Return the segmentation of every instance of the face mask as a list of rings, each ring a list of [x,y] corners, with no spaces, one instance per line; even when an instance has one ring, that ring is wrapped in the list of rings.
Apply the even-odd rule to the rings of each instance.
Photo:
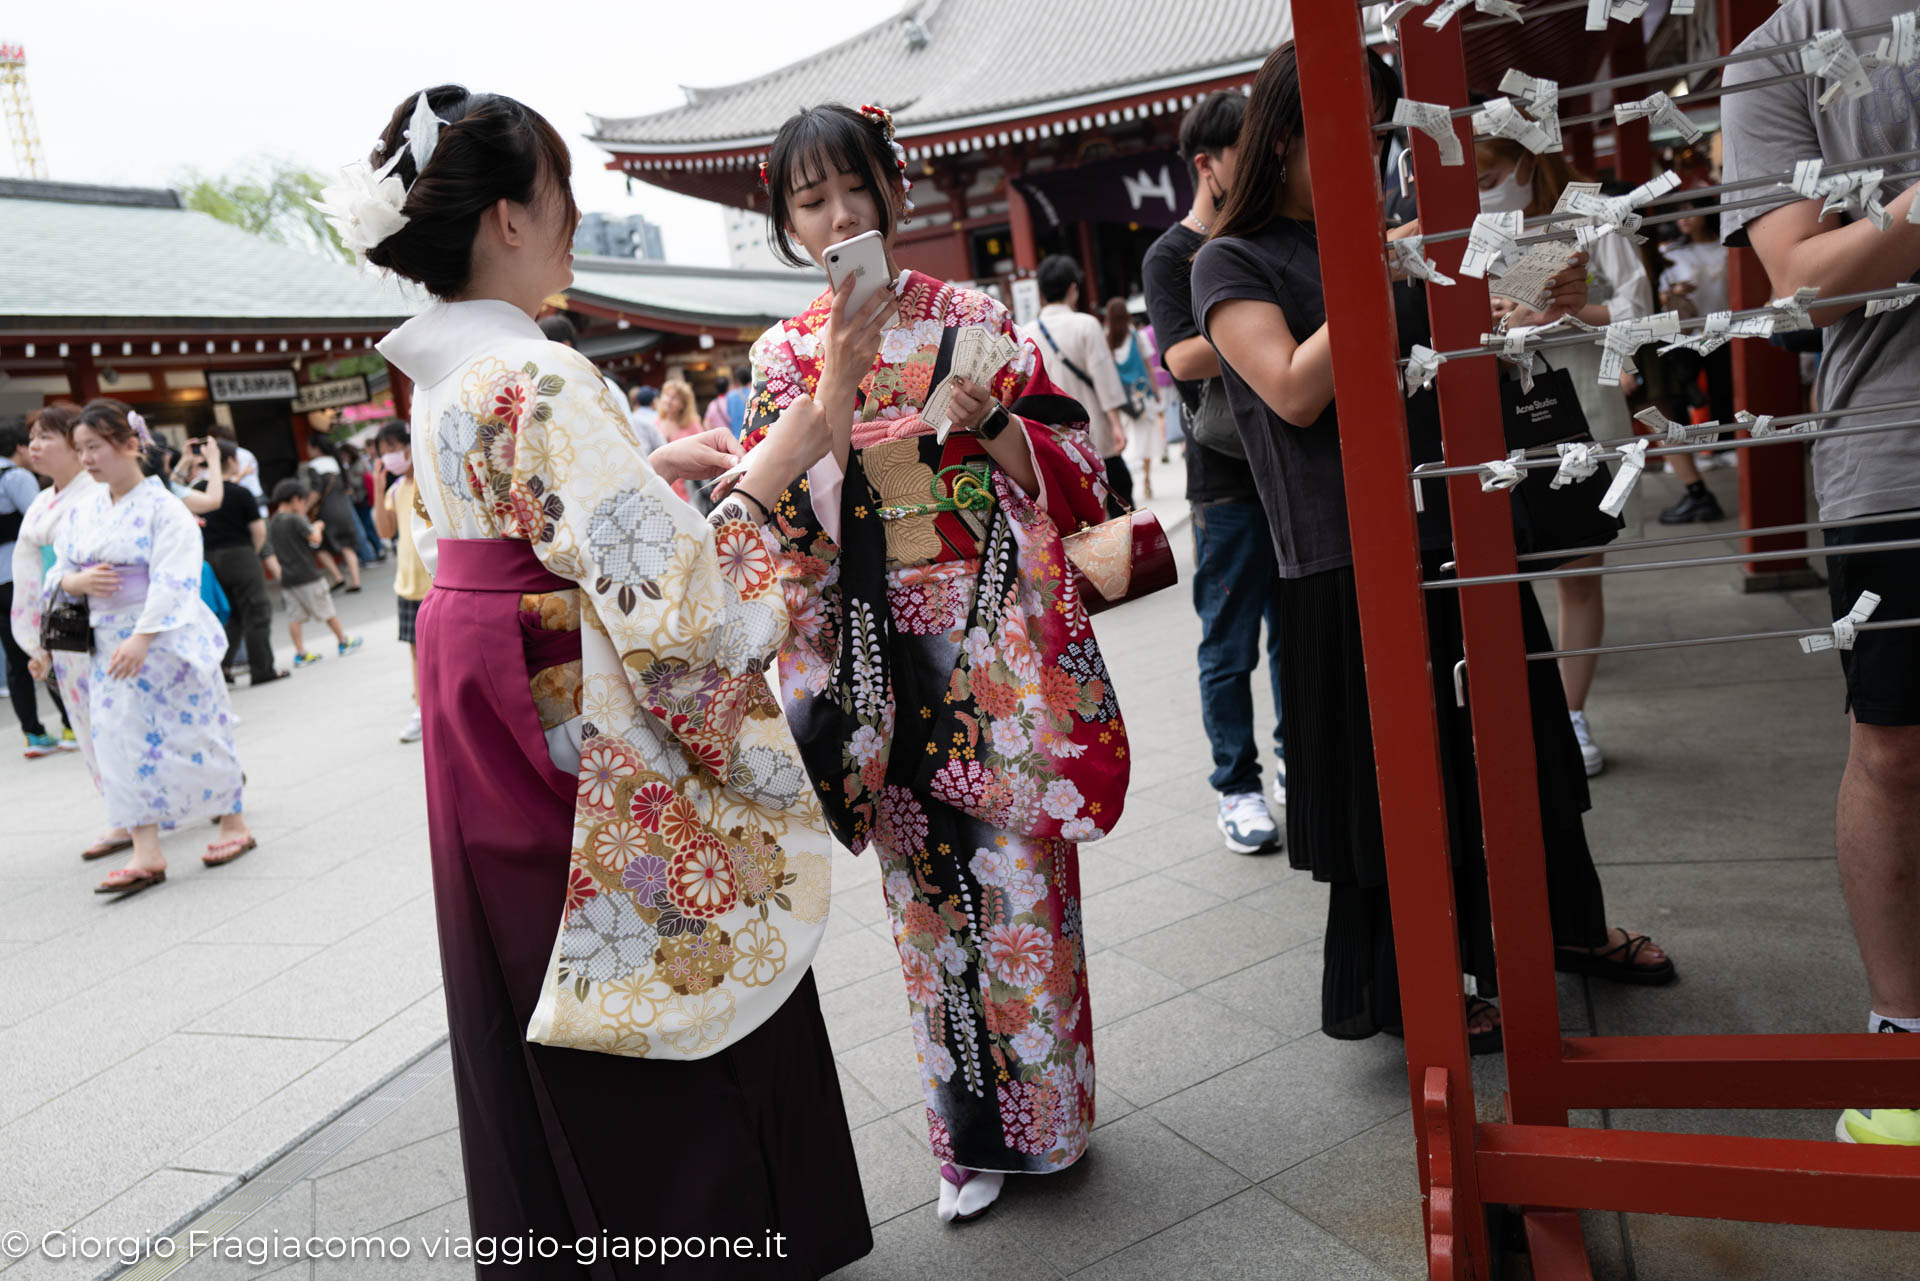
[[[411,466],[410,461],[405,453],[401,451],[386,452],[380,456],[382,464],[388,473],[401,476],[408,474]]]
[[[1531,184],[1521,184],[1515,177],[1517,168],[1511,171],[1494,187],[1478,191],[1481,211],[1486,213],[1525,212],[1532,199]]]

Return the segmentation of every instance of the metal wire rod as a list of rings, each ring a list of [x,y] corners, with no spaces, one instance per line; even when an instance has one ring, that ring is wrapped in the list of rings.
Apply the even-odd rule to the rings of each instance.
[[[1726,194],[1790,184],[1794,175],[1788,172],[1783,174],[1762,176],[1737,182],[1690,188],[1680,188],[1648,200],[1644,207],[1701,200]],[[1849,161],[1824,167],[1823,176],[1886,165],[1920,161],[1920,149]],[[1564,213],[1530,216],[1523,224],[1531,232],[1577,221],[1576,216]],[[1465,238],[1471,235],[1471,227],[1423,235],[1422,244],[1431,244]],[[1515,241],[1520,244],[1539,243],[1547,239],[1564,239],[1563,234],[1540,237],[1525,235]],[[1644,218],[1642,225],[1678,220],[1662,215]],[[1713,212],[1734,206],[1715,204]],[[1693,210],[1679,212],[1678,217],[1690,216]],[[1884,181],[1897,181],[1897,176]]]
[[[1671,65],[1642,72],[1558,89],[1560,100],[1617,88],[1674,81],[1701,71],[1713,70],[1742,63],[1798,54],[1802,44],[1765,46],[1712,58]],[[1891,33],[1893,23],[1889,21],[1845,30],[1842,34],[1849,42]],[[1810,71],[1725,88],[1728,93],[1812,77]],[[1449,109],[1448,116],[1453,119],[1468,118],[1481,108],[1470,105]],[[1409,126],[1385,122],[1374,127],[1376,133],[1389,133]]]
[[[1572,649],[1532,652],[1525,655],[1528,662],[1545,661],[1573,657],[1636,653],[1766,640],[1798,639],[1828,634],[1826,629],[1810,628],[1759,632]],[[1855,632],[1896,630],[1920,626],[1920,617],[1855,623]],[[1467,660],[1463,658],[1454,663],[1452,676],[1457,706],[1467,707],[1465,680]]]
[[[1463,578],[1423,580],[1422,585],[1425,590],[1444,590],[1458,588],[1694,568],[1789,559],[1810,559],[1838,555],[1866,554],[1920,548],[1920,537],[1833,547],[1802,547],[1705,557],[1684,558],[1670,561],[1618,562],[1579,568],[1531,571]]]
[[[1816,298],[1808,304],[1808,311],[1850,306],[1885,298],[1893,298],[1920,292],[1920,284],[1904,283],[1887,289],[1837,295],[1830,298]],[[1550,350],[1581,345],[1599,340],[1599,335],[1578,332],[1567,335],[1544,338],[1532,344],[1527,350]],[[1504,349],[1491,346],[1480,346],[1440,354],[1443,361],[1504,354]],[[1770,306],[1735,311],[1730,314],[1734,321],[1761,317],[1772,313]],[[1679,333],[1704,330],[1707,316],[1698,316],[1681,320]],[[1404,365],[1408,361],[1403,357],[1398,363]]]
[[[1771,422],[1776,431],[1784,433],[1786,428],[1812,422],[1819,422],[1871,414],[1920,409],[1920,398],[1846,408],[1772,417]],[[1733,423],[1686,424],[1689,434],[1704,436],[1721,432],[1745,430],[1745,425],[1737,421]],[[1592,442],[1601,450],[1615,450],[1653,433],[1635,433],[1627,436]],[[1524,451],[1523,457],[1529,460],[1542,459],[1558,462],[1558,451],[1552,446],[1536,446]],[[1416,468],[1415,475],[1434,473],[1422,473]]]
[[[1524,234],[1514,239],[1517,247],[1568,240],[1568,234],[1585,216],[1563,212],[1527,220],[1528,226],[1536,223],[1548,229]],[[1711,208],[1711,213],[1761,208],[1782,208],[1807,198],[1790,189],[1747,200],[1718,203]],[[1680,209],[1642,217],[1639,226],[1644,227],[1676,222],[1701,212],[1693,209]],[[1422,238],[1423,245],[1470,237],[1471,228],[1436,233]],[[1881,180],[1886,183],[1920,179],[1920,169],[1890,175]],[[1648,205],[1671,202],[1676,196],[1671,192],[1667,197],[1651,199]],[[1704,189],[1697,189],[1688,196],[1697,197]],[[1838,167],[1831,172],[1842,172]],[[1920,159],[1919,152],[1912,157]]]
[[[1549,2],[1537,4],[1522,9],[1524,20],[1587,8],[1586,0],[1549,0]],[[1511,27],[1515,25],[1510,19],[1491,17],[1474,20],[1463,25],[1462,32],[1471,32],[1496,26]]]
[[[1722,98],[1725,94],[1758,90],[1806,80],[1813,74],[1803,71],[1783,74],[1742,83],[1734,86],[1719,85],[1707,86],[1672,100],[1683,111],[1687,105],[1696,100]],[[1615,118],[1613,107],[1601,110],[1561,117],[1558,123],[1564,127],[1593,123],[1613,122]]]
[[[1828,628],[1809,628],[1747,633],[1711,637],[1685,638],[1672,640],[1531,653],[1527,655],[1527,661],[1540,661],[1572,657],[1630,653],[1766,640],[1796,639],[1827,634]],[[1920,626],[1920,618],[1862,622],[1855,625],[1856,632],[1895,630]]]
[[[1719,442],[1720,448],[1737,449],[1786,443],[1810,443],[1814,440],[1920,427],[1920,418],[1841,428],[1830,428],[1814,433],[1789,432]],[[1478,475],[1486,464],[1448,466],[1429,462],[1415,468],[1409,478],[1418,481],[1460,475]],[[1650,458],[1699,451],[1701,444],[1691,443],[1646,449],[1645,457]],[[1552,457],[1512,459],[1517,470],[1533,470],[1545,467],[1558,467],[1558,455]],[[1621,451],[1615,450],[1596,450],[1592,456],[1596,461],[1611,461],[1621,457]],[[1728,426],[1728,430],[1744,430],[1743,426],[1737,423]]]
[[[1756,528],[1636,540],[1519,554],[1516,558],[1518,562],[1581,559],[1587,556],[1645,550],[1709,542],[1780,536],[1831,529],[1849,528],[1913,520],[1920,521],[1920,509],[1833,521],[1816,521]],[[1456,562],[1448,561],[1439,566],[1442,573],[1457,569]]]

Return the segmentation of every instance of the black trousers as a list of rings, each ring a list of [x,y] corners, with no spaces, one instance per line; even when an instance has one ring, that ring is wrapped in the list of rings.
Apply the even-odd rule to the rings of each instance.
[[[1114,455],[1104,460],[1107,483],[1111,492],[1107,506],[1109,519],[1117,519],[1134,505],[1133,480],[1130,469],[1123,455]]]
[[[6,621],[11,609],[15,585],[10,581],[0,585],[0,650],[4,650],[6,682],[11,702],[22,731],[30,735],[45,734],[45,727],[38,717],[35,688],[38,683],[31,677],[28,655],[18,646]],[[64,724],[68,719],[56,689],[49,680],[46,687],[55,708]]]
[[[242,639],[246,644],[252,682],[257,683],[272,679],[274,674],[274,654],[271,636],[271,605],[263,569],[257,552],[251,547],[226,546],[206,549],[206,560],[229,601],[231,611],[226,626],[229,645],[222,662],[223,669],[232,665]]]

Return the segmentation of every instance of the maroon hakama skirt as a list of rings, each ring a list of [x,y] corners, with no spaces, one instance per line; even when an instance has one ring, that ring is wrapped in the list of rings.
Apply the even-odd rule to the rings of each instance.
[[[869,1253],[872,1239],[834,1062],[810,972],[776,1014],[742,1040],[701,1061],[652,1060],[533,1044],[525,1038],[563,912],[577,783],[551,762],[530,691],[530,672],[579,656],[579,633],[524,631],[517,612],[521,594],[573,590],[577,585],[548,573],[524,541],[440,539],[435,583],[418,616],[418,650],[433,881],[471,1230],[476,1239],[553,1239],[561,1248],[555,1259],[475,1267],[482,1277],[820,1277]],[[589,1266],[571,1252],[581,1237],[606,1256],[620,1239],[679,1237],[705,1258],[596,1258]],[[785,1257],[747,1259],[713,1251],[713,1238],[769,1240],[781,1233]]]

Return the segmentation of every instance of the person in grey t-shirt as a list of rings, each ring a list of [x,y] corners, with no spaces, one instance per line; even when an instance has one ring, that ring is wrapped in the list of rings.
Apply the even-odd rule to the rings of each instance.
[[[1920,630],[1908,628],[1861,634],[1854,649],[1840,651],[1853,721],[1848,765],[1840,787],[1837,830],[1843,884],[1871,990],[1870,1028],[1920,1033],[1920,729]],[[1855,99],[1837,95],[1824,111],[1818,102],[1829,83],[1813,78],[1728,94],[1723,100],[1725,180],[1733,182],[1790,172],[1800,160],[1819,158],[1829,166],[1920,148],[1920,69],[1883,66],[1870,71],[1871,92]],[[1722,235],[1731,246],[1752,245],[1766,269],[1776,298],[1813,285],[1826,296],[1889,289],[1920,274],[1920,226],[1908,222],[1916,191],[1883,182],[1878,194],[1893,219],[1889,231],[1840,213],[1821,219],[1821,201],[1801,200],[1769,210],[1724,210]],[[1816,392],[1820,409],[1848,411],[1828,428],[1912,419],[1913,410],[1874,408],[1920,398],[1920,308],[1868,314],[1865,305],[1812,311],[1827,340]],[[1822,521],[1920,509],[1920,429],[1897,429],[1854,436],[1817,438],[1813,450],[1815,486]],[[1801,70],[1799,48],[1821,30],[1871,27],[1911,7],[1896,0],[1794,0],[1754,31],[1741,48],[1781,47],[1781,55],[1727,67],[1727,88]],[[1882,596],[1874,621],[1920,616],[1920,549],[1829,558],[1829,589],[1836,618],[1847,613],[1866,590]],[[1848,1109],[1837,1127],[1842,1140],[1920,1146],[1920,1110]],[[1918,520],[1826,531],[1828,546],[1920,537]],[[1854,44],[1863,56],[1877,51],[1878,36]]]

